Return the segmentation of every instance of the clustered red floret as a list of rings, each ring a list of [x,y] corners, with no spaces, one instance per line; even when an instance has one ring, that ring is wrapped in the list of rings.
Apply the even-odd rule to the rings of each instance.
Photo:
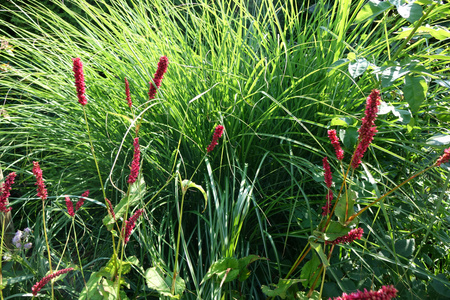
[[[442,156],[441,155],[437,161],[436,160],[435,166],[440,166],[441,164],[446,163],[450,160],[450,148],[448,148],[444,150],[444,154]]]
[[[129,220],[126,221],[125,225],[124,243],[126,244],[129,240],[129,238],[135,226],[135,224],[140,215],[143,213],[143,209],[138,209],[133,216],[130,217]]]
[[[372,141],[373,141],[374,134],[378,132],[374,123],[377,116],[378,110],[378,105],[380,105],[380,94],[378,90],[374,89],[368,97],[366,101],[366,105],[365,116],[362,120],[362,124],[358,131],[359,133],[357,150],[356,148],[351,165],[354,170],[361,164],[361,159]]]
[[[130,92],[129,83],[126,77],[125,79],[125,85],[126,99],[128,103],[128,105],[131,109],[132,105],[132,102]]]
[[[85,197],[88,197],[90,192],[89,190],[86,190],[81,196],[79,200],[77,201],[75,210],[78,211],[84,203],[85,199]]]
[[[137,178],[139,173],[140,161],[140,156],[139,139],[140,138],[136,137],[133,144],[134,146],[134,157],[131,165],[131,169],[128,181],[127,182],[131,184],[135,182]]]
[[[65,198],[65,201],[68,213],[71,217],[74,217],[75,215],[73,204],[71,200],[67,195]]]
[[[148,94],[149,96],[149,100],[154,99],[157,92],[157,90],[161,85],[164,73],[167,71],[168,65],[168,59],[166,56],[162,56],[159,61],[158,64],[156,73],[154,75],[153,82],[149,82],[150,86]]]
[[[210,144],[207,148],[207,152],[209,153],[209,152],[213,151],[213,150],[218,143],[219,138],[222,136],[224,128],[222,125],[217,125],[216,129],[215,127],[215,132],[214,132],[212,140]]]
[[[354,293],[349,294],[343,293],[343,295],[339,297],[334,297],[333,300],[389,300],[396,297],[397,295],[398,290],[392,285],[388,286],[382,286],[382,288],[377,291],[371,291],[373,290],[367,291],[365,288],[364,291],[358,291]],[[331,300],[331,298],[328,299]]]
[[[325,243],[330,244],[336,245],[337,244],[349,243],[357,239],[361,239],[363,234],[364,233],[363,228],[359,227],[354,229],[353,229],[346,235],[338,238],[333,241]]]
[[[341,147],[339,140],[336,133],[336,130],[328,130],[328,135],[332,145],[333,145],[334,148],[336,153],[336,158],[337,156],[338,160],[343,160],[344,156],[344,152]]]
[[[105,198],[106,201],[108,205],[108,210],[111,215],[115,221],[116,218],[112,204],[109,199]]]
[[[6,213],[10,211],[12,209],[11,207],[7,208],[8,204],[8,199],[10,195],[10,193],[11,187],[14,182],[15,176],[16,178],[16,174],[15,172],[11,172],[6,178],[4,183],[3,184],[0,188],[0,194],[1,192],[0,199],[0,212]]]
[[[80,58],[73,58],[73,69],[75,80],[75,84],[79,103],[84,106],[87,104],[87,100],[85,94],[85,82],[83,70],[83,66],[82,62]]]
[[[322,208],[323,211],[322,214],[324,216],[328,215],[330,212],[331,202],[333,198],[333,193],[331,189],[330,189],[332,185],[332,175],[330,166],[328,162],[327,157],[323,157],[323,167],[325,172],[324,176],[325,178],[325,182],[328,189],[328,192],[326,198],[326,204]]]
[[[37,196],[41,198],[42,200],[46,200],[47,198],[47,192],[43,179],[43,174],[39,164],[39,162],[37,162],[33,161],[33,171],[32,171],[36,178],[37,192]]]
[[[67,269],[62,269],[44,277],[32,287],[32,292],[33,296],[36,296],[39,291],[49,282],[54,278],[62,274],[68,273],[70,271],[74,270],[74,268],[65,268]]]

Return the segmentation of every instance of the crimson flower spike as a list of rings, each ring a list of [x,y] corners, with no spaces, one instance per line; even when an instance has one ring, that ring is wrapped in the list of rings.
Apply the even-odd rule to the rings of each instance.
[[[90,190],[86,190],[81,196],[79,200],[78,200],[76,204],[76,209],[74,210],[78,211],[84,203],[85,199],[85,197],[88,197],[90,192],[88,191]]]
[[[162,81],[164,73],[166,73],[168,67],[168,63],[169,63],[168,59],[166,56],[162,56],[159,61],[158,64],[156,73],[154,75],[153,82],[149,82],[150,86],[148,94],[149,96],[149,100],[154,99],[156,95],[158,87],[159,88],[160,88]]]
[[[85,82],[83,70],[83,66],[82,62],[80,58],[73,58],[73,70],[75,79],[75,83],[77,94],[78,100],[81,105],[84,106],[87,104],[87,100],[85,94]]]
[[[352,168],[355,169],[361,164],[361,160],[373,139],[374,136],[377,131],[376,127],[374,124],[378,111],[378,106],[380,103],[380,94],[378,90],[374,89],[368,97],[366,101],[366,106],[365,115],[362,120],[362,124],[359,130],[358,145],[353,156],[351,164]]]
[[[450,148],[448,148],[444,150],[444,154],[439,157],[439,158],[434,165],[435,166],[439,166],[444,163],[447,163],[450,159]]]
[[[7,208],[8,204],[8,199],[10,195],[10,192],[12,184],[14,184],[14,180],[16,176],[16,172],[11,172],[6,178],[2,186],[0,186],[0,212],[6,213],[10,211],[12,209],[11,207]]]
[[[132,106],[132,102],[130,92],[129,83],[127,79],[128,78],[123,79],[125,80],[125,85],[126,99],[128,103],[129,108],[133,107]]]
[[[133,144],[134,146],[134,157],[131,165],[131,169],[128,181],[126,181],[130,184],[134,183],[138,177],[140,164],[140,154],[139,139],[140,138],[136,137]]]
[[[342,161],[344,157],[344,151],[343,151],[339,142],[339,140],[336,133],[336,130],[328,130],[328,135],[332,145],[333,145],[334,148],[336,153],[336,157],[340,160]]]
[[[342,296],[338,297],[334,297],[333,300],[369,300],[371,299],[390,300],[396,297],[398,292],[398,290],[392,285],[388,286],[382,286],[382,288],[377,291],[367,291],[365,288],[364,291],[359,291],[349,294],[343,293]],[[331,300],[331,298],[327,299]]]
[[[68,213],[71,217],[74,217],[75,215],[73,204],[71,200],[67,195],[65,198],[65,201]]]
[[[130,217],[129,220],[126,221],[125,233],[124,238],[124,242],[125,244],[128,243],[130,235],[131,235],[133,229],[134,229],[136,221],[143,212],[143,209],[138,209],[133,216]]]
[[[74,270],[74,268],[65,268],[67,269],[62,269],[52,274],[48,275],[43,278],[32,287],[32,292],[33,296],[36,296],[39,291],[49,282],[54,278],[62,274],[68,273],[70,271]]]
[[[207,148],[207,152],[209,153],[209,152],[213,151],[213,150],[218,143],[219,138],[222,136],[224,128],[222,125],[217,125],[216,129],[215,127],[215,132],[214,132],[212,140],[210,144]]]
[[[331,189],[330,189],[332,185],[332,175],[330,166],[327,160],[327,157],[323,157],[323,166],[325,173],[324,178],[325,176],[325,182],[328,189],[327,195],[326,198],[326,202],[325,206],[322,207],[322,211],[323,209],[322,215],[325,216],[329,214],[331,205],[331,202],[333,198],[333,193]]]
[[[33,169],[32,171],[36,178],[36,185],[38,186],[37,191],[37,196],[41,198],[42,200],[46,200],[47,198],[47,192],[43,179],[42,171],[38,162],[33,161]]]
[[[340,237],[339,237],[333,241],[327,242],[325,243],[330,244],[334,244],[334,245],[346,243],[350,243],[357,239],[361,239],[363,234],[364,233],[363,228],[359,227],[358,228],[352,229],[347,235]]]

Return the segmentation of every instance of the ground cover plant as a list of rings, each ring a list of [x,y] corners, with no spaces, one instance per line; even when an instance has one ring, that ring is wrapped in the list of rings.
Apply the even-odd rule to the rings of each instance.
[[[0,124],[0,169],[2,173],[2,299],[24,297],[99,299],[152,299],[156,298],[219,299],[311,298],[366,299],[368,295],[388,299],[447,299],[449,292],[449,196],[448,192],[449,116],[448,4],[435,1],[215,1],[78,1],[70,2],[70,8],[60,1],[53,1],[64,13],[64,19],[38,1],[9,1],[5,7],[24,27],[1,19],[0,93],[3,97]]]

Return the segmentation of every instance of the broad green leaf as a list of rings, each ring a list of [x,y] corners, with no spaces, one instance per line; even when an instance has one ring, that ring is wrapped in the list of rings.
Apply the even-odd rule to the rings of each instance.
[[[403,5],[397,6],[397,10],[400,15],[411,23],[413,23],[418,20],[422,17],[422,8],[419,4],[415,3],[408,3]]]
[[[318,291],[314,290],[310,298],[307,296],[307,292],[297,292],[296,297],[295,299],[302,300],[321,300],[320,293]]]
[[[403,240],[397,240],[395,243],[395,252],[400,255],[406,258],[408,258],[412,257],[415,250],[415,240],[413,239],[405,239]]]
[[[402,68],[401,66],[392,66],[388,67],[382,67],[380,70],[382,71],[381,76],[381,81],[382,87],[388,87],[392,85],[396,80],[402,77],[410,72],[410,70],[406,68]]]
[[[365,4],[359,12],[355,19],[355,23],[359,23],[375,17],[387,10],[391,7],[391,4],[387,1],[370,0],[370,1]]]
[[[416,36],[429,35],[438,40],[444,40],[450,38],[450,31],[446,28],[442,26],[438,26],[436,25],[432,27],[428,25],[424,26],[420,26],[414,34],[414,36]],[[411,27],[400,32],[397,36],[398,39],[402,39],[406,38],[410,34],[413,29]],[[441,55],[440,59],[448,59],[448,56]]]
[[[80,294],[78,298],[78,299],[83,300],[89,300],[87,299],[94,300],[102,300],[103,296],[99,293],[99,283],[103,276],[99,276],[97,272],[93,272],[95,273],[92,273],[86,285]]]
[[[239,259],[239,270],[240,270],[238,279],[241,282],[245,281],[250,275],[251,273],[249,269],[247,267],[248,265],[257,260],[267,260],[267,258],[258,256],[259,255],[250,255]]]
[[[120,218],[124,215],[127,208],[130,210],[137,205],[144,196],[146,191],[145,180],[144,182],[143,176],[139,175],[137,181],[130,187],[130,191],[129,196],[126,196],[115,206],[114,211],[116,220]],[[112,230],[114,223],[114,218],[109,214],[103,218],[103,223],[107,228],[108,230]]]
[[[348,125],[346,121],[342,118],[338,117],[335,117],[331,120],[330,125],[331,126],[343,126],[347,127]]]
[[[206,209],[207,205],[207,195],[205,191],[201,185],[198,185],[191,181],[184,179],[181,184],[183,193],[186,193],[187,189],[191,188],[195,188],[199,190],[203,195],[205,200],[205,206],[203,212],[202,210],[202,214]]]
[[[450,283],[445,274],[438,274],[437,277],[442,280],[441,281],[434,279],[431,281],[431,285],[436,292],[445,297],[448,297],[450,288]]]
[[[301,279],[305,280],[301,283],[305,289],[310,288],[319,275],[319,279],[316,286],[320,284],[321,280],[319,273],[320,269],[319,266],[321,262],[319,258],[316,254],[313,254],[311,259],[302,267],[301,272],[300,279]]]
[[[153,289],[163,296],[169,297],[173,299],[179,299],[184,291],[185,289],[185,282],[181,277],[177,276],[175,283],[175,295],[171,293],[171,287],[172,277],[168,276],[164,278],[157,269],[155,266],[146,270],[144,277],[145,277],[148,288]]]
[[[450,135],[440,134],[438,134],[433,136],[426,141],[426,144],[436,146],[440,146],[450,144]]]
[[[405,82],[403,88],[403,92],[405,99],[409,104],[410,109],[412,113],[416,113],[419,109],[422,103],[425,99],[428,87],[424,77],[422,76],[413,76],[407,75],[405,78]]]
[[[328,260],[322,248],[322,244],[314,242],[314,240],[317,238],[313,237],[309,237],[309,242],[312,248],[315,250],[319,257],[322,263],[326,268],[327,266],[328,268],[329,264]]]
[[[277,285],[273,284],[272,283],[270,286],[266,286],[264,284],[261,288],[263,293],[267,295],[269,297],[275,297],[277,296],[281,298],[281,299],[285,299],[287,295],[288,291],[291,287],[299,282],[304,281],[301,279],[280,279]]]
[[[129,299],[126,295],[126,293],[121,289],[119,289],[120,298],[118,294],[117,293],[117,287],[115,282],[104,278],[102,278],[100,284],[99,294],[103,295],[103,300],[111,300],[122,299],[126,300]],[[123,284],[122,281],[121,284]]]
[[[239,274],[239,262],[237,258],[231,257],[227,257],[229,258],[224,258],[217,261],[212,264],[209,269],[207,273],[202,280],[201,284],[207,280],[208,280],[214,276],[217,276],[219,282],[228,282],[236,279]]]
[[[337,206],[336,204],[335,214],[338,218],[339,222],[343,224],[347,221],[348,218],[354,214],[354,203],[357,196],[357,194],[355,191],[348,189],[345,193],[344,192],[338,200]]]
[[[346,235],[350,232],[349,228],[344,226],[340,223],[335,221],[331,221],[324,233],[323,236],[325,241],[333,241],[339,237],[345,236]]]
[[[339,132],[339,137],[345,147],[349,149],[353,148],[356,144],[358,139],[359,132],[358,134],[357,128],[351,127],[350,128],[344,129],[340,129]]]
[[[348,70],[352,78],[355,78],[363,74],[366,70],[369,65],[369,62],[364,58],[359,58],[349,63]]]

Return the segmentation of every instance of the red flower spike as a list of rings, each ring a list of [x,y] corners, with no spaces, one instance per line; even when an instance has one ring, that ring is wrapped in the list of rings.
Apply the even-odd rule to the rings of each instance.
[[[10,195],[10,192],[12,184],[14,184],[14,180],[16,176],[16,172],[11,172],[6,178],[2,186],[0,186],[0,212],[6,213],[8,212],[12,209],[11,207],[7,208],[8,204],[8,199]]]
[[[108,207],[109,205],[108,210],[109,212],[115,221],[116,218],[112,204],[109,199],[105,198],[107,203],[108,203]]]
[[[213,151],[213,150],[218,143],[219,138],[222,136],[224,128],[222,125],[217,125],[217,126],[213,135],[213,136],[212,140],[210,144],[207,148],[207,152],[209,153],[209,152]]]
[[[332,185],[332,175],[331,171],[330,166],[327,160],[327,157],[324,157],[323,160],[323,166],[325,173],[325,182],[327,187],[330,188]]]
[[[138,137],[134,139],[134,144],[133,142],[134,148],[134,156],[131,167],[131,171],[129,176],[128,183],[131,184],[135,182],[137,178],[139,173],[140,161],[140,154],[139,139]]]
[[[364,288],[364,292],[358,290],[357,292],[349,294],[343,293],[342,296],[338,297],[334,297],[333,300],[389,300],[394,298],[397,296],[398,290],[392,285],[388,286],[382,286],[382,288],[377,291],[368,291]],[[327,299],[331,300],[331,298]]]
[[[42,171],[38,162],[33,161],[33,171],[32,171],[36,178],[36,185],[38,186],[37,191],[37,196],[41,198],[42,200],[46,200],[47,198],[47,191],[43,180]]]
[[[87,100],[85,94],[85,83],[83,70],[83,66],[82,62],[80,58],[73,58],[73,70],[75,79],[75,83],[77,94],[78,100],[81,105],[84,106],[87,104]]]
[[[74,218],[75,214],[72,201],[71,200],[67,195],[65,198],[65,201],[68,213],[72,218],[73,216]]]
[[[444,163],[447,163],[450,159],[450,148],[448,148],[444,150],[444,154],[441,156],[439,158],[434,165],[435,166],[439,166]]]
[[[90,192],[88,191],[90,190],[86,190],[81,196],[79,200],[77,201],[75,210],[78,211],[84,203],[85,199],[85,197],[88,197]]]
[[[361,159],[372,141],[374,136],[377,131],[376,126],[374,126],[374,122],[376,118],[378,111],[378,106],[380,103],[380,95],[379,91],[374,89],[368,97],[366,101],[366,105],[365,116],[362,120],[362,124],[359,130],[358,145],[355,151],[351,165],[354,170],[361,164]]]
[[[130,92],[129,85],[129,83],[126,77],[125,80],[125,85],[126,99],[128,103],[128,105],[131,109],[132,105],[132,102]]]
[[[338,160],[343,160],[344,156],[344,152],[341,147],[339,140],[336,133],[336,130],[328,130],[328,135],[332,145],[333,145],[334,148],[336,153],[336,158],[337,156]]]
[[[143,213],[143,209],[138,209],[133,216],[130,217],[128,221],[126,221],[125,233],[124,237],[124,241],[125,245],[127,242],[128,244],[129,238],[135,226],[135,224],[140,215]]]
[[[335,240],[330,242],[325,242],[328,244],[334,244],[334,245],[338,244],[349,243],[357,239],[361,239],[364,231],[363,230],[361,227],[353,229],[345,236],[340,237]]]
[[[52,274],[48,275],[43,278],[32,287],[32,292],[33,296],[36,296],[39,291],[49,282],[54,278],[62,274],[68,273],[70,271],[74,270],[74,268],[65,268],[67,269],[62,269]]]
[[[166,56],[162,56],[159,61],[156,73],[154,75],[153,82],[149,82],[150,87],[149,90],[148,94],[149,96],[149,100],[154,99],[156,95],[158,87],[159,88],[160,88],[162,81],[164,73],[166,73],[168,66],[168,59]]]

